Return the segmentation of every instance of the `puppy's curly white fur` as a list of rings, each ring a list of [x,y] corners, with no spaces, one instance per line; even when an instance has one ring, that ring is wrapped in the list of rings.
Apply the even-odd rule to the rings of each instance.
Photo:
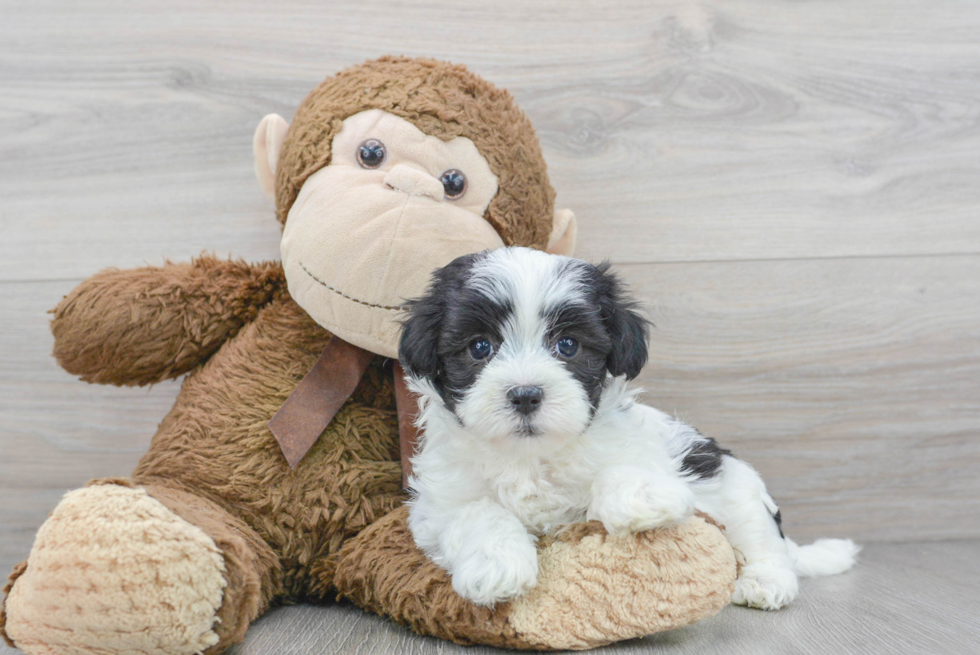
[[[455,591],[473,602],[487,606],[519,595],[534,586],[537,576],[536,538],[564,524],[590,519],[600,520],[611,535],[616,536],[684,522],[698,509],[720,521],[742,564],[733,602],[775,610],[794,600],[798,590],[797,576],[837,574],[851,567],[858,549],[850,540],[823,540],[801,548],[782,535],[779,512],[757,472],[689,426],[637,401],[626,383],[638,375],[647,359],[647,324],[606,264],[599,266],[523,248],[508,248],[461,257],[435,273],[426,296],[411,302],[399,356],[420,399],[420,419],[423,435],[409,484],[413,492],[409,524],[417,544],[451,575]]]

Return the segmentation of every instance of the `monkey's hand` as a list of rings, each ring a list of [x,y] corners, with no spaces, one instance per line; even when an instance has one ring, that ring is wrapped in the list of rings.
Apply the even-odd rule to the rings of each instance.
[[[281,267],[276,261],[252,265],[241,261],[220,260],[203,254],[192,262],[129,270],[107,269],[84,281],[65,297],[53,311],[51,328],[55,338],[54,355],[63,368],[89,382],[131,386],[150,384],[181,375],[201,363],[231,337],[285,286]]]

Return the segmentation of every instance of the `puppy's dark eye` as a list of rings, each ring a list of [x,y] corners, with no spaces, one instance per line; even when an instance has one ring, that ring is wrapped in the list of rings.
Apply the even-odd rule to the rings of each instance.
[[[574,357],[577,354],[579,347],[577,340],[571,337],[563,337],[556,342],[556,352],[563,357],[568,358]]]
[[[467,181],[463,172],[457,169],[449,169],[442,174],[440,181],[443,185],[446,198],[451,200],[455,200],[463,196],[467,187]]]
[[[356,155],[359,165],[366,169],[375,169],[379,167],[384,163],[387,154],[386,149],[383,143],[376,139],[368,139],[361,143],[358,147]]]
[[[476,360],[486,359],[493,354],[493,346],[487,339],[479,338],[470,343],[469,348],[470,355]]]

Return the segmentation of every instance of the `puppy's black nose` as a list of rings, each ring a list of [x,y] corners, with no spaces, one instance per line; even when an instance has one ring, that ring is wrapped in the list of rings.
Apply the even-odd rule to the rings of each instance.
[[[544,394],[542,388],[537,386],[522,386],[511,388],[507,393],[507,397],[511,404],[514,410],[526,416],[531,414],[539,408]]]

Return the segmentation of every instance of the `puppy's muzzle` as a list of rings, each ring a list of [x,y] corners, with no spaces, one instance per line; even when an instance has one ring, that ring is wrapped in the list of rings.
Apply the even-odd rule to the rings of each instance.
[[[537,411],[540,407],[544,396],[544,392],[542,388],[537,386],[522,386],[511,388],[507,393],[507,398],[514,410],[525,417],[530,415]]]

